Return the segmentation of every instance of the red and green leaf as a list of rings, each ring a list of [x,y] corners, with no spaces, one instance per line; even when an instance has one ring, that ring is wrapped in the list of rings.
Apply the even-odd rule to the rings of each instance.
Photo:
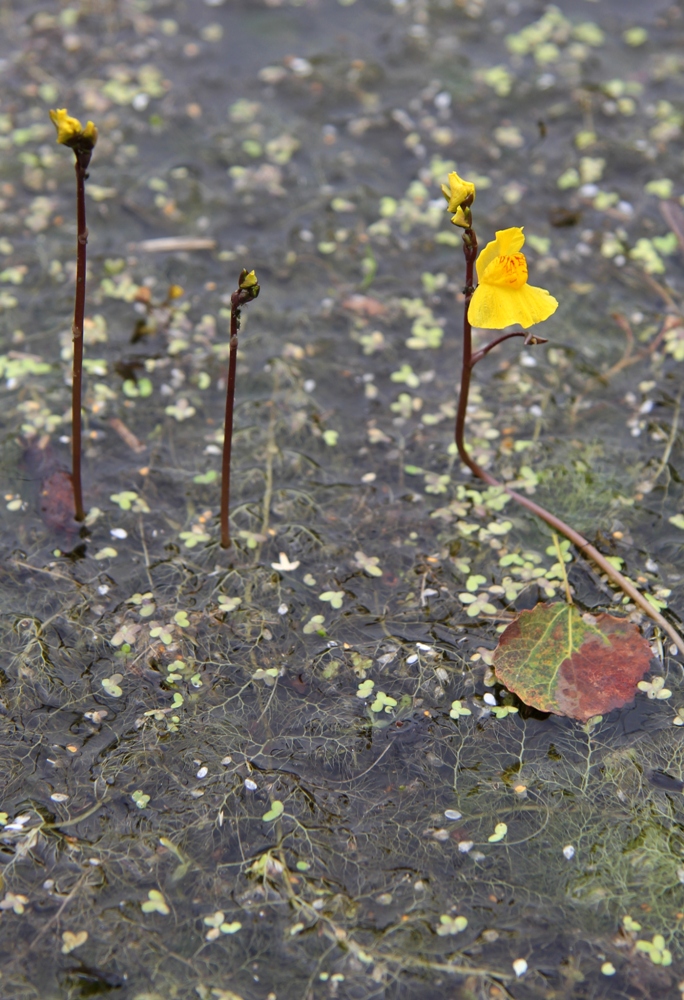
[[[494,654],[493,664],[497,679],[529,705],[540,710],[585,721],[631,702],[636,695],[636,684],[648,670],[652,654],[648,643],[636,626],[626,620],[603,614],[586,621],[574,606],[558,602],[538,605],[530,611],[524,611],[504,630]]]

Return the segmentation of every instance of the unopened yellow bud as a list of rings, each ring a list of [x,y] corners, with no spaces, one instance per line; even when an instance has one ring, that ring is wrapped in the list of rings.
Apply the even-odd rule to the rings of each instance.
[[[183,287],[179,285],[174,284],[169,287],[167,295],[169,300],[178,299],[184,295],[184,291]]]
[[[472,217],[469,207],[465,211],[460,205],[451,219],[452,224],[460,227],[466,229],[470,228],[472,225]]]
[[[88,121],[84,129],[79,119],[69,116],[66,109],[58,109],[49,111],[51,119],[57,130],[57,142],[75,148],[88,149],[92,150],[98,140],[98,130],[92,121]]]
[[[443,194],[447,201],[447,210],[453,213],[458,213],[458,209],[465,204],[468,208],[475,201],[476,191],[474,183],[465,180],[458,175],[455,171],[448,173],[448,185],[442,185],[441,188]],[[460,222],[455,222],[456,225],[460,225]]]
[[[258,280],[254,270],[251,270],[242,277],[239,283],[239,289],[248,289],[252,288],[258,284]]]
[[[82,138],[91,142],[94,148],[98,138],[98,130],[92,121],[89,120],[82,134]]]

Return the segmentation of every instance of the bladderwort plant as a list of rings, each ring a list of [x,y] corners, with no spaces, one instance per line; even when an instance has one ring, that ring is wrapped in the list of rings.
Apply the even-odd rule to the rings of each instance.
[[[241,311],[242,307],[256,298],[261,290],[254,270],[243,269],[240,274],[236,291],[231,296],[231,307],[228,378],[227,384],[222,467],[221,508],[220,512],[221,546],[228,549],[231,543],[229,519],[231,458],[237,353]]]
[[[50,110],[50,117],[57,130],[57,142],[71,148],[75,156],[77,199],[77,260],[74,317],[72,329],[73,349],[72,390],[72,480],[76,521],[85,521],[85,512],[83,502],[81,474],[81,443],[82,421],[81,414],[83,351],[83,335],[86,285],[86,250],[88,235],[85,202],[85,181],[88,176],[88,168],[98,136],[98,130],[91,120],[84,128],[79,120],[68,115],[67,109]]]
[[[527,261],[521,250],[525,239],[522,227],[514,227],[497,232],[495,240],[488,243],[478,256],[478,239],[473,227],[472,208],[476,194],[475,184],[461,178],[455,170],[448,175],[448,185],[441,186],[453,224],[461,228],[465,260],[464,315],[461,382],[455,428],[455,441],[460,459],[471,472],[489,485],[503,490],[515,501],[543,520],[555,531],[566,537],[671,638],[680,652],[684,653],[684,639],[633,584],[627,579],[584,537],[552,513],[499,481],[474,461],[465,444],[465,425],[472,370],[479,361],[494,348],[508,339],[521,336],[525,345],[545,343],[546,339],[530,333],[526,328],[544,321],[556,311],[558,302],[546,289],[528,285]],[[472,345],[472,327],[501,330],[513,325],[522,326],[522,330],[504,333],[475,352]],[[474,285],[475,269],[479,283]]]

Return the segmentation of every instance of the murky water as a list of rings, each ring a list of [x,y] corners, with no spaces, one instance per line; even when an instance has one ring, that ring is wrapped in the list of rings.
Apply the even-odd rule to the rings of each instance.
[[[3,419],[1,746],[1,997],[262,1000],[305,998],[680,998],[684,880],[680,664],[666,644],[658,667],[671,697],[647,698],[588,725],[531,712],[494,683],[488,664],[500,630],[520,608],[563,597],[548,529],[470,478],[455,457],[453,432],[462,312],[463,256],[438,187],[452,168],[476,182],[475,225],[482,245],[499,229],[524,224],[531,282],[550,289],[561,308],[544,326],[545,347],[501,346],[478,366],[467,431],[478,460],[571,522],[677,618],[682,611],[682,251],[662,212],[681,199],[682,4],[645,11],[643,3],[382,0],[1,3],[0,311]],[[70,465],[70,340],[75,238],[72,154],[56,144],[47,109],[63,106],[101,128],[89,182],[89,271],[84,408],[86,531],[64,518],[57,473]],[[231,551],[219,548],[217,523],[230,296],[242,267],[256,268],[263,292],[244,312],[238,370]],[[617,603],[605,582],[579,557],[569,576],[583,611]],[[181,249],[161,250],[150,240],[184,238]]]

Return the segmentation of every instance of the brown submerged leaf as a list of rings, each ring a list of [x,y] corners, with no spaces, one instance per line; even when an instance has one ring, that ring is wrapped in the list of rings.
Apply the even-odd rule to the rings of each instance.
[[[636,684],[648,670],[652,654],[648,643],[636,626],[626,620],[606,614],[598,615],[593,625],[585,621],[575,607],[558,602],[553,604],[541,604],[529,611],[524,611],[504,630],[494,654],[493,665],[497,678],[527,704],[540,710],[585,721],[631,702],[636,695]]]
[[[43,480],[40,498],[40,505],[41,515],[46,525],[52,530],[73,533],[78,530],[78,525],[74,518],[74,493],[71,475],[67,471],[58,469]]]

